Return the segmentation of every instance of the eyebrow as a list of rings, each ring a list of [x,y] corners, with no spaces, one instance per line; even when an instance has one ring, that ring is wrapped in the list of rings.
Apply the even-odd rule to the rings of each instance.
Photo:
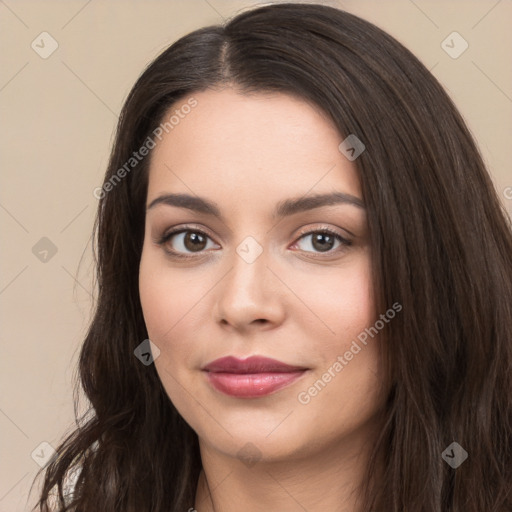
[[[273,213],[273,219],[281,218],[317,208],[339,204],[348,204],[364,210],[365,206],[364,202],[359,198],[350,194],[339,192],[311,195],[306,197],[292,198],[277,203]],[[165,194],[155,198],[147,207],[147,211],[158,205],[165,205],[178,207],[217,217],[224,222],[219,206],[215,203],[199,196],[194,196],[186,194]]]

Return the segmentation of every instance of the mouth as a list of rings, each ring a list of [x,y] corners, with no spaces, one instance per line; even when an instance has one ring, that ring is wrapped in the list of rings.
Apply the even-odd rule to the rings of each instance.
[[[254,356],[243,360],[230,356],[212,361],[202,369],[205,373],[208,381],[216,390],[228,395],[243,398],[253,398],[265,396],[278,391],[288,386],[304,375],[309,369],[304,367],[294,366],[272,359],[258,356]]]

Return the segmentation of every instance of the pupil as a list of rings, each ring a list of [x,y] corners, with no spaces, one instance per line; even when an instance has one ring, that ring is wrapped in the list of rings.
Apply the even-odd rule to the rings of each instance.
[[[324,233],[320,233],[313,237],[313,246],[318,250],[323,251],[327,251],[332,248],[333,236],[329,234]]]
[[[206,240],[203,236],[197,233],[187,233],[185,239],[185,245],[188,249],[193,251],[198,250],[204,249]]]

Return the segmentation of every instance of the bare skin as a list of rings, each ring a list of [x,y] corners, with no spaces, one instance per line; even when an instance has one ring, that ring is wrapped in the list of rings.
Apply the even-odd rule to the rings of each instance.
[[[306,102],[285,94],[244,95],[229,88],[196,93],[197,106],[160,140],[151,155],[147,206],[163,194],[178,193],[202,197],[217,204],[223,219],[160,202],[147,210],[145,237],[139,276],[141,302],[149,336],[162,352],[154,362],[166,392],[184,419],[198,434],[203,466],[195,502],[189,505],[200,512],[315,511],[358,512],[357,487],[362,482],[369,449],[378,431],[377,414],[383,403],[381,348],[377,335],[349,359],[344,356],[364,329],[374,324],[380,312],[375,311],[366,209],[348,202],[323,206],[279,218],[271,216],[278,202],[338,191],[363,201],[357,169],[337,148],[343,139],[328,118]],[[272,394],[256,398],[243,398],[226,395],[212,386],[201,369],[208,363],[228,354],[242,359],[256,354],[308,369],[299,379]],[[331,235],[320,244],[314,240],[326,227],[351,243],[347,245]],[[172,228],[186,225],[188,229],[160,244],[158,240]],[[197,248],[186,235],[203,233],[204,248]],[[335,364],[340,355],[347,364],[340,370]],[[174,251],[190,258],[181,260],[165,251]],[[249,263],[243,255],[257,256]]]

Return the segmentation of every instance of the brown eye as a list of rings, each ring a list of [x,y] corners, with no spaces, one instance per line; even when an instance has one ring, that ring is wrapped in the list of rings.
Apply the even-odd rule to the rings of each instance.
[[[329,229],[324,229],[306,232],[305,232],[294,245],[296,245],[302,250],[307,252],[335,254],[347,248],[345,247],[352,245],[351,241],[346,239],[339,234]],[[308,242],[303,243],[302,247],[300,247],[300,242],[304,240],[308,240]]]
[[[187,250],[194,252],[199,251],[205,248],[206,246],[207,237],[206,237],[199,233],[193,232],[186,232],[183,240],[183,244]]]
[[[182,229],[170,232],[164,235],[158,243],[166,247],[166,251],[173,255],[187,257],[188,254],[199,253],[203,252],[206,249],[212,246],[207,244],[209,241],[213,242],[209,236],[200,230],[192,229]]]
[[[317,233],[312,236],[312,246],[317,250],[321,252],[325,252],[331,250],[335,244],[336,240],[334,236],[327,233]]]

